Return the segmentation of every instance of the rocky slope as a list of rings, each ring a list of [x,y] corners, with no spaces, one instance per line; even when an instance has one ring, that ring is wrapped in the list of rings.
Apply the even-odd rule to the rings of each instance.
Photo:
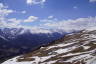
[[[81,31],[78,33],[69,34],[62,38],[58,40],[54,41],[53,40],[53,44],[49,44],[48,46],[42,46],[40,49],[28,54],[22,55],[8,60],[1,64],[14,64],[12,63],[17,64],[96,64],[96,30],[84,30],[82,31]]]

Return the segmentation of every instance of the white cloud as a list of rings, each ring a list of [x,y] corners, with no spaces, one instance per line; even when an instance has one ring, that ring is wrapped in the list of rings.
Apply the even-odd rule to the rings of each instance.
[[[46,2],[46,0],[26,0],[27,4],[31,5],[34,4],[42,4]]]
[[[4,6],[1,2],[0,5],[0,17],[3,16],[7,16],[9,14],[14,12],[14,11],[10,9],[6,9],[9,7],[8,6]]]
[[[81,30],[86,29],[92,27],[96,27],[96,17],[90,17],[86,18],[80,18],[73,20],[65,20],[67,21],[64,20],[52,23],[50,22],[44,24],[44,26],[54,28],[54,29],[61,30],[69,32],[75,30]]]
[[[48,16],[48,19],[51,19],[55,17],[51,15],[52,16]]]
[[[25,19],[24,22],[33,22],[37,20],[39,18],[34,16],[29,16],[28,19]]]
[[[21,13],[25,14],[27,12],[25,11],[20,11],[20,12],[9,9],[8,10],[8,6],[3,5],[3,3],[0,3],[0,27],[13,27],[20,26],[20,23],[23,22],[32,22],[38,19],[38,17],[33,16],[29,16],[28,19],[22,20],[24,19],[20,19],[12,18],[9,19],[5,16],[7,16],[11,13],[15,12],[16,13]]]
[[[7,17],[10,13],[17,12],[15,11],[7,8],[9,7],[2,4],[4,3],[0,3],[0,27],[16,27],[20,24],[21,20],[17,20],[16,18],[12,18],[8,19]]]
[[[17,20],[16,18],[6,19],[8,18],[0,18],[0,27],[18,27],[20,24],[21,20]]]
[[[7,15],[14,12],[12,11],[14,10],[10,10],[5,9],[1,10],[0,11],[0,17],[2,15],[3,16]]]
[[[2,22],[0,17],[0,27],[5,27],[6,25],[6,24],[3,20]]]
[[[31,26],[32,33],[49,33],[52,31],[43,29],[41,28],[47,27],[48,28],[52,28],[52,29],[57,31],[60,30],[69,32],[75,30],[81,30],[86,29],[92,27],[96,27],[96,17],[81,18],[78,18],[74,20],[65,20],[59,21],[56,19],[52,17],[54,16],[50,16],[46,19],[40,20],[44,23],[39,25],[41,26],[36,27],[32,26]],[[26,22],[24,23],[29,22],[33,22],[37,20],[39,18],[34,16],[30,16],[26,19],[22,19],[10,18],[11,19],[6,18],[7,15],[14,12],[13,10],[9,9],[8,10],[8,6],[4,6],[1,2],[0,4],[0,27],[17,27],[15,28],[20,27],[28,28],[26,27],[30,28],[30,27],[21,25],[22,22]],[[21,11],[24,13],[25,13],[25,11]],[[51,18],[53,19],[50,19]]]
[[[52,33],[52,31],[45,29],[43,29],[37,26],[33,27],[30,28],[32,29],[28,28],[30,29],[32,33]]]
[[[4,8],[8,8],[8,6],[4,6],[3,3],[0,3],[0,9]]]
[[[75,6],[72,8],[76,9],[79,7]]]
[[[6,19],[7,21],[6,17],[7,15],[14,12],[13,10],[9,9],[8,10],[8,6],[4,6],[3,3],[0,3],[0,27],[2,27],[7,26]]]
[[[96,0],[89,0],[89,2],[96,2]]]
[[[29,16],[28,19],[23,19],[25,20],[21,19],[11,18],[10,19],[6,18],[2,17],[4,18],[0,18],[0,26],[1,24],[0,28],[1,27],[3,26],[4,27],[21,27],[19,26],[23,27],[25,26],[21,25],[21,23],[32,22],[38,19],[38,17],[33,16]]]
[[[32,26],[30,27],[22,25],[20,24],[23,22],[32,22],[38,19],[38,17],[32,16],[30,16],[26,19],[20,19],[12,18],[8,19],[6,16],[14,11],[6,8],[8,8],[9,7],[2,5],[4,4],[0,3],[0,28],[8,27],[11,28],[20,28],[21,27],[26,29],[30,29],[32,33],[51,33],[51,31],[49,30],[43,29],[37,26],[37,27]],[[24,11],[20,12],[16,11],[16,13],[27,13]]]
[[[25,11],[26,10],[20,12],[23,14],[28,13]]]
[[[51,15],[52,16],[48,16],[47,18],[40,20],[40,22],[52,22],[52,23],[56,21],[58,21],[58,19],[57,18],[53,18],[55,17]]]
[[[32,4],[32,0],[27,0],[27,4]]]
[[[18,25],[23,21],[21,20],[17,20],[16,18],[13,18],[6,20],[9,21],[7,22],[13,24]]]

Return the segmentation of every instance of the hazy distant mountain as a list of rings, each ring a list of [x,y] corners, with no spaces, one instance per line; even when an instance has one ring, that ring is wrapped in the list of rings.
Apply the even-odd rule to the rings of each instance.
[[[18,64],[96,64],[96,30],[83,30],[78,33],[69,34],[62,38],[57,40],[53,41],[51,45],[50,43],[49,45],[44,47],[44,46],[40,48],[40,49],[28,54],[22,55],[8,60],[1,64],[8,64],[6,63],[13,64],[11,63]]]
[[[7,58],[13,57],[13,56],[29,52],[36,49],[37,48],[43,45],[45,45],[52,41],[57,39],[61,37],[63,35],[57,32],[47,33],[32,33],[29,29],[19,28],[1,28],[0,31],[0,61],[1,61]]]

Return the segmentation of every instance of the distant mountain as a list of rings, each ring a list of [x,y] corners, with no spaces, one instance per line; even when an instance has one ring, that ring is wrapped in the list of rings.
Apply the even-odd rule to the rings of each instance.
[[[50,44],[48,46],[44,46],[37,50],[33,52],[19,56],[16,57],[8,60],[1,64],[8,64],[6,63],[13,64],[11,63],[18,64],[96,64],[96,30],[83,30],[77,33],[69,34],[62,38],[54,41]]]
[[[11,57],[22,54],[27,53],[34,50],[43,45],[47,45],[48,43],[52,41],[61,38],[59,37],[63,37],[61,36],[67,33],[61,34],[57,32],[47,33],[32,33],[29,29],[19,28],[1,28],[0,31],[0,61],[4,60]]]

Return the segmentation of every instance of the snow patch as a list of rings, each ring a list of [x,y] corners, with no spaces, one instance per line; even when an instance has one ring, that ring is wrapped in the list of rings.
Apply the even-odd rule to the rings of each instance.
[[[83,46],[83,47],[85,50],[90,48],[90,46]]]
[[[96,64],[96,57],[94,57],[94,58],[87,61],[87,64]]]
[[[6,38],[0,35],[1,38],[7,41],[8,41]]]

